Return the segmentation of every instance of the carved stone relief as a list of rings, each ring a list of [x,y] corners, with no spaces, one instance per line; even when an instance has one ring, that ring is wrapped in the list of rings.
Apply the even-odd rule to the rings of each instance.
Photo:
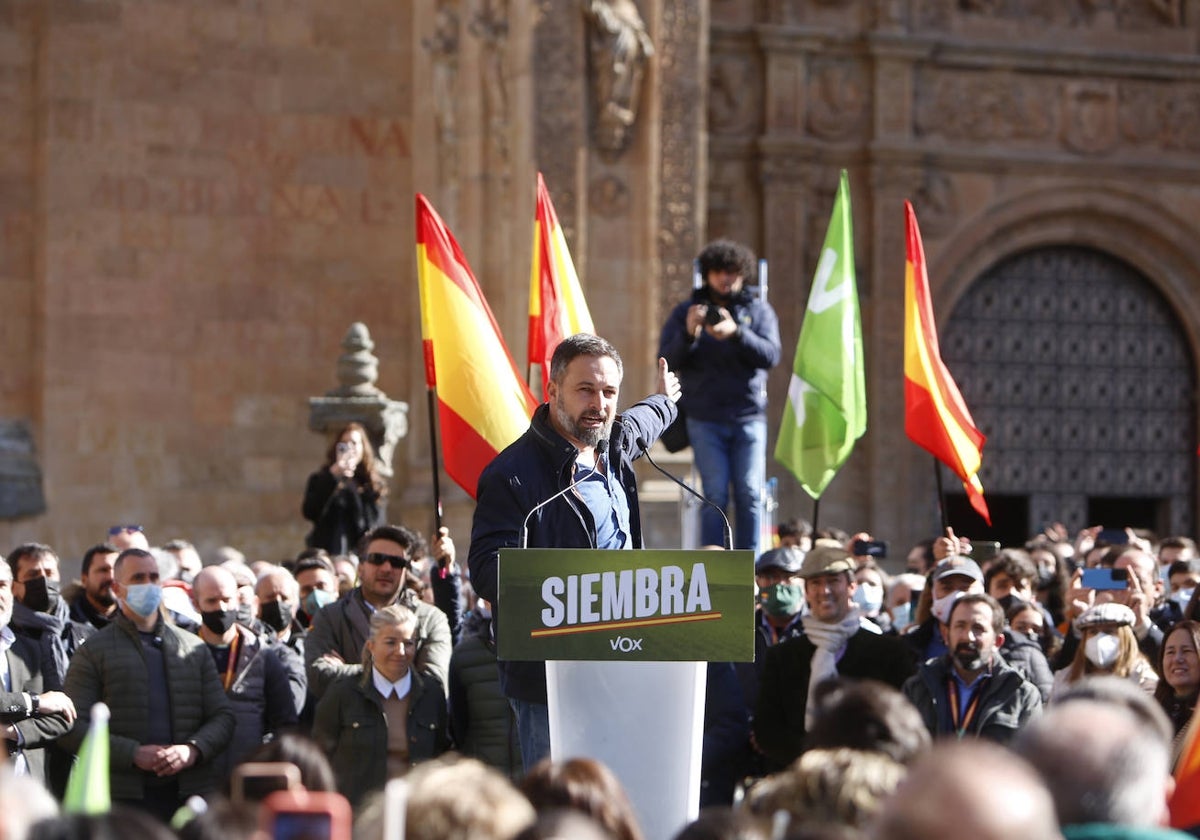
[[[440,179],[450,197],[455,194],[458,180],[458,144],[456,115],[459,38],[459,18],[456,0],[442,0],[436,9],[434,34],[422,40],[422,45],[430,54],[433,63],[432,74],[434,117],[437,139],[437,154]]]
[[[1200,149],[1200,88],[1194,85],[1126,82],[1119,85],[1118,122],[1121,136],[1126,142],[1142,148],[1181,152],[1194,152]]]
[[[662,278],[659,299],[664,308],[690,286],[692,259],[701,246],[704,231],[697,207],[704,207],[701,192],[705,186],[706,162],[700,158],[700,139],[704,130],[703,88],[696,80],[703,80],[700,45],[702,41],[701,24],[705,19],[694,0],[662,0],[660,11],[661,38],[657,67],[663,90],[671,90],[660,102],[660,146],[658,150],[661,179],[659,214],[658,248]]]
[[[814,59],[809,74],[807,101],[808,105],[807,123],[809,131],[816,137],[827,140],[840,140],[861,132],[866,122],[869,89],[867,72],[862,64],[852,59],[831,58],[827,59]]]
[[[637,118],[643,79],[647,62],[656,52],[634,0],[586,0],[584,8],[588,26],[588,49],[594,143],[603,156],[613,160],[627,149],[632,139],[632,129]]]
[[[585,143],[586,122],[585,109],[583,36],[581,16],[563,14],[561,0],[541,0],[538,6],[538,18],[534,33],[533,65],[536,131],[534,153],[537,164],[554,196],[555,208],[573,252],[577,252],[578,210],[579,197],[576,188],[576,149]]]
[[[991,144],[1007,141],[1045,141],[1050,140],[1055,123],[1043,82],[1039,79],[1001,73],[975,74],[925,69],[916,75],[915,133],[921,137],[937,137],[980,144]]]
[[[1087,155],[1099,155],[1110,151],[1117,145],[1117,88],[1114,83],[1096,82],[1071,82],[1063,86],[1064,102],[1062,141],[1070,149]]]
[[[1020,22],[1037,22],[1057,27],[1091,30],[1151,31],[1157,29],[1176,29],[1185,26],[1183,0],[1031,0],[918,0],[918,20],[924,26],[935,28],[948,28],[957,16],[964,20],[981,19]]]
[[[503,169],[500,174],[507,175],[509,166],[509,145],[510,81],[507,66],[506,57],[509,28],[509,0],[483,0],[482,5],[470,23],[468,31],[482,42],[483,50],[482,70],[484,75],[482,87],[484,95],[484,110],[489,142],[495,156],[495,163]]]
[[[709,83],[708,111],[709,131],[714,134],[743,134],[755,131],[762,122],[762,82],[755,60],[751,56],[740,54],[713,55]]]

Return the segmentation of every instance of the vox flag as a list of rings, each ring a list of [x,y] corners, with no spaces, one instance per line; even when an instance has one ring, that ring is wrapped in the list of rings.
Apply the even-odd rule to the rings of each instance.
[[[549,369],[553,352],[560,340],[577,333],[594,333],[594,325],[560,225],[542,175],[538,172],[529,313],[528,348],[529,382],[532,390],[546,400],[548,396],[545,390],[550,378]]]
[[[70,773],[63,801],[63,811],[69,814],[92,815],[106,814],[111,811],[110,780],[110,744],[109,723],[111,715],[108,706],[103,703],[96,703],[91,709],[90,724]]]
[[[977,473],[981,467],[982,449],[986,439],[978,430],[954,381],[941,359],[933,313],[922,241],[912,205],[906,200],[905,349],[904,353],[905,397],[905,427],[907,436],[952,470],[963,483],[971,506],[990,525],[990,516]]]
[[[503,449],[526,430],[536,402],[518,372],[491,311],[455,239],[424,195],[416,194],[416,236],[424,360],[427,387],[436,394],[445,472],[474,498],[481,470]]]
[[[828,230],[819,259],[795,353],[793,370],[774,456],[791,471],[809,495],[818,499],[851,453],[856,441],[865,433],[867,419],[862,334],[855,273],[850,198],[847,173],[843,170]]]

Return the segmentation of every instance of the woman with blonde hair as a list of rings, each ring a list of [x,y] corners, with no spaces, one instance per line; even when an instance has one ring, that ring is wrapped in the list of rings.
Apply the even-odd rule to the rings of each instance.
[[[387,493],[387,485],[379,471],[365,428],[357,422],[351,422],[341,428],[327,449],[325,463],[308,478],[302,508],[303,516],[314,524],[306,539],[307,546],[323,548],[332,555],[346,554],[354,550],[362,536],[383,521],[383,503]]]
[[[1052,695],[1056,694],[1066,685],[1076,682],[1086,676],[1111,675],[1128,679],[1152,696],[1158,683],[1158,678],[1153,665],[1139,649],[1133,627],[1135,616],[1133,610],[1122,604],[1107,602],[1090,607],[1076,619],[1075,625],[1081,634],[1081,641],[1071,664],[1055,673]]]
[[[448,723],[444,691],[437,677],[420,673],[411,666],[420,640],[416,613],[397,603],[374,612],[369,620],[370,635],[363,648],[363,674],[344,678],[332,684],[317,705],[312,736],[330,758],[339,791],[356,806],[367,793],[382,788],[389,779],[405,775],[411,766],[436,757],[449,750]]]

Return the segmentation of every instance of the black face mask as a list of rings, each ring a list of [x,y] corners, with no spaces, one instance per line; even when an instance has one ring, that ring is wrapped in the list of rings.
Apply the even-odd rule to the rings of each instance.
[[[32,611],[55,614],[61,599],[58,582],[45,577],[38,577],[24,582],[25,595],[22,603]]]
[[[217,635],[223,636],[234,624],[237,618],[237,610],[216,610],[212,611],[201,612],[201,616],[204,626]]]
[[[1011,607],[1020,599],[1014,595],[1010,594],[997,599],[998,602],[1006,614]]]
[[[245,626],[250,627],[254,619],[254,615],[251,605],[247,604],[239,604],[235,612],[235,620]]]
[[[261,621],[277,633],[282,631],[289,626],[293,619],[293,609],[291,605],[279,600],[262,603],[260,617]]]

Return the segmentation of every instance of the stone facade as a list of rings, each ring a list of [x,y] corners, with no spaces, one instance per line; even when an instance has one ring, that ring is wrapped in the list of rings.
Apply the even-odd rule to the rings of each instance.
[[[0,420],[23,432],[20,500],[0,513],[0,543],[42,539],[74,558],[116,522],[141,522],[156,541],[182,535],[205,549],[227,542],[269,559],[294,554],[307,528],[298,513],[305,476],[319,465],[326,442],[307,428],[308,399],[328,390],[345,330],[361,320],[374,337],[381,390],[410,406],[409,431],[395,449],[391,516],[427,530],[432,523],[431,464],[413,247],[413,192],[426,193],[458,237],[519,364],[524,356],[534,177],[544,172],[600,332],[623,349],[630,400],[651,388],[658,331],[668,306],[688,292],[691,258],[711,235],[741,238],[771,261],[772,301],[781,315],[786,359],[771,379],[771,441],[839,168],[851,171],[871,413],[868,435],[828,492],[821,518],[903,543],[936,528],[928,460],[903,437],[901,373],[902,199],[912,199],[921,219],[939,321],[947,325],[976,282],[1007,257],[1037,247],[1091,247],[1126,263],[1167,301],[1193,360],[1200,331],[1199,219],[1200,0],[1044,3],[1026,0],[434,0],[316,4],[0,0],[0,302],[7,316],[1,336]],[[641,25],[641,76],[627,133],[598,144],[596,94],[602,52],[588,51],[606,11]],[[472,501],[443,480],[446,516],[464,551]],[[798,486],[781,474],[782,513],[808,512]],[[665,534],[675,514],[664,504],[652,527]]]

